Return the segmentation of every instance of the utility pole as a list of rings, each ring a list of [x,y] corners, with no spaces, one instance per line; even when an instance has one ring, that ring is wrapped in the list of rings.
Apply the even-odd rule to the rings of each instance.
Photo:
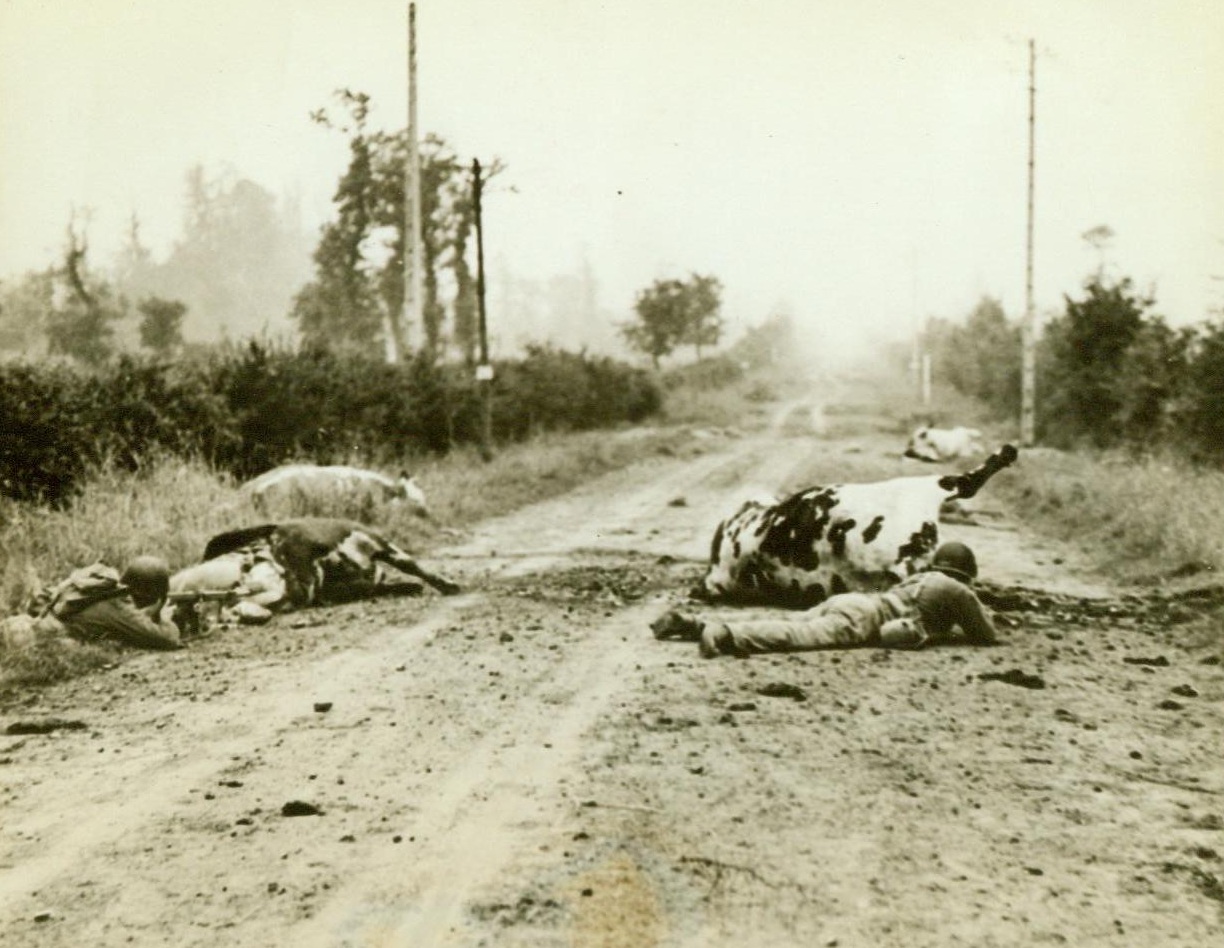
[[[916,393],[921,391],[921,338],[920,321],[918,315],[918,286],[917,253],[916,248],[911,247],[911,309],[910,318],[911,348],[909,369],[910,373],[910,380]]]
[[[1022,329],[1022,375],[1020,439],[1023,446],[1032,446],[1035,441],[1035,365],[1036,334],[1033,291],[1035,146],[1035,108],[1036,96],[1035,73],[1035,41],[1029,39],[1029,93],[1026,258],[1025,311]]]
[[[415,3],[408,3],[408,99],[407,154],[404,190],[404,297],[402,319],[393,328],[388,344],[388,361],[398,361],[399,353],[406,349],[409,335],[413,328],[422,326],[423,266],[419,139],[417,116],[417,57],[416,46]]]
[[[494,373],[489,357],[487,325],[484,265],[482,198],[483,187],[481,166],[478,159],[473,159],[473,204],[477,254],[477,271],[476,275],[480,361],[476,368],[476,379],[481,392],[482,408],[481,452],[483,460],[488,461],[492,458],[491,436],[492,418],[492,385]]]

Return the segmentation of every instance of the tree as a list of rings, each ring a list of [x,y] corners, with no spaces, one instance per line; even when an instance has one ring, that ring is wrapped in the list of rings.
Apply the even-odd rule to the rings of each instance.
[[[264,187],[227,169],[212,177],[198,164],[186,173],[182,230],[164,261],[157,261],[142,239],[140,222],[134,214],[129,221],[126,238],[114,261],[114,279],[117,292],[132,301],[152,297],[183,300],[187,307],[183,328],[184,335],[198,341],[215,341],[226,336],[262,334],[274,329],[287,330],[286,314],[293,296],[309,275],[310,242],[300,225],[295,203],[279,201]]]
[[[1014,417],[1019,409],[1021,362],[1021,333],[1019,325],[1009,323],[1001,304],[991,297],[983,296],[968,316],[963,326],[940,320],[929,321],[923,347],[932,353],[937,372],[958,390],[983,401],[1000,417]]]
[[[453,221],[450,239],[452,266],[455,282],[455,295],[453,311],[452,340],[468,365],[474,365],[477,360],[479,340],[479,303],[475,272],[469,262],[469,246],[474,237],[475,223],[475,206],[473,188],[466,177],[453,176],[446,184]],[[488,174],[500,170],[495,166]]]
[[[139,329],[141,345],[159,355],[168,355],[183,344],[182,325],[188,307],[180,301],[172,301],[150,296],[142,301],[137,308],[142,317]]]
[[[1145,314],[1155,301],[1136,293],[1128,277],[1113,283],[1097,273],[1085,281],[1085,296],[1077,301],[1067,295],[1065,312],[1048,325],[1039,348],[1039,376],[1043,395],[1039,413],[1042,418],[1043,436],[1055,444],[1069,445],[1082,440],[1100,446],[1116,440],[1116,420],[1122,408],[1122,389],[1129,382],[1122,375],[1126,353],[1144,326]]]
[[[45,330],[49,315],[53,308],[57,278],[54,267],[38,271],[29,272],[11,282],[0,281],[0,351],[19,352],[41,355],[45,344]]]
[[[326,225],[314,255],[315,277],[295,299],[293,315],[306,342],[375,352],[397,328],[404,301],[405,208],[404,189],[408,142],[406,129],[391,133],[369,130],[370,96],[342,89],[337,95],[348,119],[334,122],[324,109],[313,113],[315,122],[349,136],[350,162],[339,183],[334,200],[337,210],[336,220]],[[422,144],[420,178],[422,222],[422,348],[431,359],[440,353],[446,344],[446,308],[442,291],[448,267],[454,275],[456,311],[454,338],[467,353],[474,342],[475,289],[467,254],[474,220],[468,171],[444,139],[428,134]],[[485,173],[486,180],[503,168],[496,159]],[[404,340],[396,335],[396,349],[403,352]]]
[[[75,215],[68,225],[63,267],[55,275],[66,290],[60,303],[54,304],[48,314],[46,329],[48,350],[52,354],[61,354],[90,365],[99,365],[108,360],[114,352],[114,323],[125,315],[123,301],[117,298],[111,283],[91,272],[88,265],[88,241],[84,224],[78,231]]]
[[[788,363],[798,350],[798,338],[793,316],[788,309],[780,309],[772,313],[761,325],[749,328],[735,344],[730,354],[754,369],[765,368]]]
[[[721,314],[721,282],[714,277],[692,274],[688,283],[688,316],[686,330],[681,341],[695,347],[697,359],[701,358],[703,346],[716,346],[722,337],[723,325]]]
[[[116,256],[113,273],[117,289],[130,298],[144,296],[152,291],[157,280],[158,266],[154,260],[152,252],[143,242],[140,232],[140,221],[135,213],[130,216],[124,243]]]
[[[694,345],[700,358],[702,346],[717,344],[722,334],[721,305],[721,283],[714,276],[702,276],[692,273],[688,280],[656,280],[652,286],[639,292],[635,304],[636,321],[619,326],[622,335],[631,347],[651,357],[653,365],[658,368],[662,358],[669,355],[680,345]]]
[[[1106,254],[1115,236],[1115,232],[1107,225],[1102,224],[1094,227],[1082,233],[1081,237],[1098,254],[1098,267],[1095,273],[1098,279],[1103,278],[1106,267]]]
[[[1177,414],[1178,425],[1194,453],[1218,464],[1224,457],[1224,321],[1214,320],[1206,324],[1192,344],[1181,409]]]
[[[1192,364],[1200,331],[1192,327],[1171,328],[1161,317],[1153,317],[1142,324],[1125,352],[1117,379],[1116,394],[1119,401],[1114,423],[1119,437],[1140,448],[1175,440],[1186,415],[1193,408],[1189,396],[1195,379]]]

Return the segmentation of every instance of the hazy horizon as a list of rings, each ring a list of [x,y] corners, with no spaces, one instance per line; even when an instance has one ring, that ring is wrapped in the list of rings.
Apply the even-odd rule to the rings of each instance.
[[[854,5],[776,1],[574,3],[561,0],[422,0],[417,4],[420,132],[441,134],[461,157],[501,158],[509,168],[485,202],[491,321],[501,327],[511,311],[496,282],[542,287],[587,273],[596,286],[593,309],[601,323],[629,318],[634,294],[658,278],[708,272],[723,281],[727,322],[733,332],[785,306],[812,336],[836,345],[905,333],[926,316],[962,318],[984,294],[998,299],[1013,319],[1023,311],[1029,36],[1038,41],[1035,307],[1050,313],[1100,264],[1155,292],[1158,310],[1177,324],[1201,320],[1220,305],[1224,264],[1224,7],[1197,0],[1034,0],[999,10],[964,0],[915,5],[875,0]],[[405,126],[406,10],[402,0],[317,0],[306,7],[283,0],[224,0],[195,9],[164,0],[104,0],[60,5],[2,0],[0,24],[0,277],[56,263],[72,208],[90,208],[94,267],[107,267],[134,213],[155,256],[165,258],[180,230],[184,175],[197,162],[212,176],[232,171],[297,204],[311,234],[331,216],[331,194],[348,158],[343,137],[312,125],[308,116],[343,86],[371,94],[373,127]],[[1116,234],[1102,257],[1081,236],[1101,224]]]

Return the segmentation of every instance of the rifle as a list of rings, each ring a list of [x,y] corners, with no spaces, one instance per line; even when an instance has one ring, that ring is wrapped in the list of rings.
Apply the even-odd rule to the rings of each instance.
[[[168,593],[166,602],[174,607],[172,620],[183,636],[194,636],[203,633],[200,605],[206,603],[233,604],[249,592],[245,587],[239,586],[227,589],[203,590],[187,590]]]
[[[167,596],[167,602],[176,605],[184,603],[213,602],[224,602],[230,600],[236,600],[249,592],[243,587],[235,587],[228,589],[204,590],[187,590],[176,592],[170,592]]]

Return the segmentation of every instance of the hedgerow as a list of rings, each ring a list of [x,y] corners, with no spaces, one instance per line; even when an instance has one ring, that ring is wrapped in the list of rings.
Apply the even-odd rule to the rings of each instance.
[[[210,350],[170,362],[126,357],[96,370],[14,363],[0,365],[0,495],[57,505],[67,499],[85,473],[103,462],[134,470],[153,450],[203,460],[241,480],[288,461],[395,463],[480,441],[483,422],[482,394],[469,366],[438,364],[422,357],[395,364],[321,349],[301,352],[254,342]],[[661,409],[662,393],[647,372],[612,360],[539,347],[520,360],[498,362],[492,387],[492,436],[499,443],[519,442],[539,432],[584,430],[640,421]]]

